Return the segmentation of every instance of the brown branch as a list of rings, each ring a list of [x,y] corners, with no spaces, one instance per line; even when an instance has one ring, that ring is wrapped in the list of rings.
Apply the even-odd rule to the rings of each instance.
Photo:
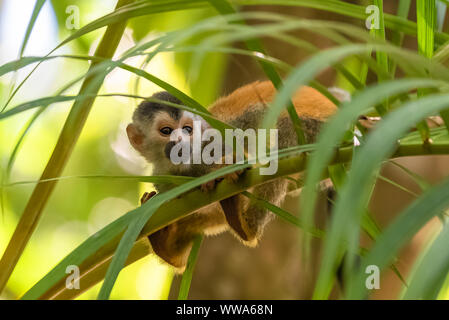
[[[127,266],[152,252],[146,239],[148,235],[181,218],[211,203],[224,199],[270,180],[300,172],[304,170],[307,158],[302,156],[279,160],[279,170],[275,175],[267,176],[260,176],[258,168],[251,169],[236,183],[232,183],[225,180],[220,183],[214,191],[206,194],[198,190],[193,190],[162,205],[145,226],[131,252],[126,263]],[[83,293],[103,279],[112,257],[123,234],[120,234],[80,265],[80,290],[66,290],[64,277],[45,292],[39,299],[72,299]],[[428,155],[449,154],[449,145],[435,144],[429,148],[419,143],[399,146],[392,158],[421,155]],[[352,147],[340,148],[332,163],[346,163],[352,159]]]

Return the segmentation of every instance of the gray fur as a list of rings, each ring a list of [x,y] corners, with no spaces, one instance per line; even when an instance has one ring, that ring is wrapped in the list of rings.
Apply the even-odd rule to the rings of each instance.
[[[159,251],[158,255],[176,267],[182,268],[189,254],[193,237],[199,233],[212,234],[221,233],[229,228],[220,205],[215,203],[175,222],[150,236],[150,241],[154,249]],[[189,164],[174,165],[167,160],[167,155],[173,146],[167,146],[159,154],[152,148],[151,137],[146,137],[143,154],[148,161],[153,163],[154,167],[153,174],[158,175],[168,174],[172,175],[201,176],[219,168],[222,165]],[[245,226],[245,230],[248,234],[248,240],[243,242],[249,245],[254,245],[261,236],[265,226],[274,216],[271,212],[254,204],[242,195],[237,195],[240,206],[240,220]],[[148,130],[156,112],[166,112],[177,121],[183,115],[181,110],[161,104],[147,101],[140,104],[134,113],[133,120],[140,128],[144,132]],[[277,206],[281,205],[288,190],[288,180],[280,178],[255,187],[250,190],[255,196],[263,199]],[[259,103],[249,107],[244,114],[232,120],[228,123],[243,130],[251,128],[257,130],[260,126],[267,109],[265,105]],[[297,139],[291,119],[287,116],[279,119],[277,125],[279,130],[278,145],[280,149],[297,145]],[[321,125],[321,121],[314,119],[302,119],[303,127],[308,143],[312,143]],[[181,102],[167,92],[159,92],[152,97],[162,100],[180,104]],[[174,186],[166,185],[155,185],[159,192],[166,191]],[[234,231],[237,237],[243,241]]]
[[[137,108],[134,113],[133,117],[133,121],[138,122],[149,122],[153,119],[155,114],[159,112],[167,112],[174,120],[179,120],[183,111],[180,109],[161,103],[149,101],[142,101]],[[164,91],[153,94],[151,98],[157,99],[163,101],[165,101],[176,104],[182,104],[182,102],[178,99],[166,91]]]
[[[244,204],[241,218],[246,225],[251,237],[259,240],[267,223],[274,218],[274,214],[266,209],[251,203],[243,196],[239,194],[239,201]],[[255,187],[250,191],[257,197],[263,199],[277,206],[281,205],[287,193],[289,182],[285,178],[280,178]],[[261,122],[264,118],[267,108],[261,104],[250,106],[245,114],[233,120],[230,124],[243,130],[250,128],[257,129],[261,127]],[[279,149],[290,147],[297,145],[297,136],[289,116],[278,118],[277,127],[279,130],[278,140]],[[302,126],[306,139],[307,143],[313,143],[321,126],[322,121],[310,118],[302,118]]]

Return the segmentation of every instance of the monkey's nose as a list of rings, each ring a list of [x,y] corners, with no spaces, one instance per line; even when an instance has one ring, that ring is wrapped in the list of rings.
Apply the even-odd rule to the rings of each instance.
[[[170,154],[171,150],[176,143],[175,141],[169,141],[171,142],[167,143],[164,151],[165,155],[169,160],[170,158]]]

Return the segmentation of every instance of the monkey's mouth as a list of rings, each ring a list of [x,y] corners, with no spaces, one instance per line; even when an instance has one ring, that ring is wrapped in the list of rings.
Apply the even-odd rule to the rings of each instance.
[[[171,140],[166,146],[164,152],[166,158],[170,160],[174,165],[183,164],[190,164],[192,157],[192,151],[191,146],[189,141],[182,141],[177,143]]]

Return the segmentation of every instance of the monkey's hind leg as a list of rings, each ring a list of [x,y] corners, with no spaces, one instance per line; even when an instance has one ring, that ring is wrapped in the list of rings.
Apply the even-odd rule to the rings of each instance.
[[[188,257],[191,251],[194,234],[182,234],[179,229],[179,223],[175,222],[148,236],[150,243],[155,254],[167,263],[178,269],[181,273],[186,265]]]
[[[256,246],[258,241],[262,235],[265,225],[273,219],[274,214],[265,208],[252,202],[244,196],[240,194],[220,201],[227,221],[229,225],[237,236],[241,239],[244,244],[252,247]],[[288,185],[288,181],[284,179],[278,179],[256,187],[250,191],[257,197],[265,200],[277,206],[281,204],[284,199]]]
[[[167,263],[176,268],[176,272],[183,272],[187,263],[188,258],[190,254],[195,236],[202,234],[208,234],[219,233],[224,231],[226,225],[223,214],[215,208],[209,208],[213,210],[204,210],[196,212],[173,223],[163,228],[148,236],[150,243],[155,254]],[[145,194],[142,198],[142,203],[146,202],[150,197]]]

